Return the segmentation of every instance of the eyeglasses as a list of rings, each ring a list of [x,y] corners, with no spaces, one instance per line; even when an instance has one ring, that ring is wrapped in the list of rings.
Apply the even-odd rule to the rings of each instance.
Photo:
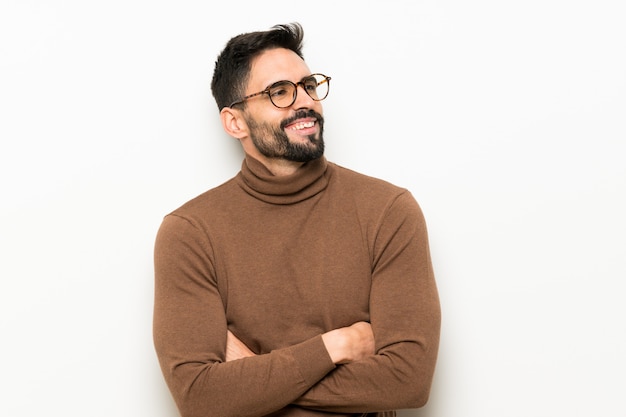
[[[306,93],[315,101],[320,101],[325,99],[329,92],[329,82],[332,78],[322,74],[316,73],[303,78],[302,80],[296,83],[286,80],[275,82],[262,91],[244,97],[232,103],[229,108],[242,103],[248,99],[263,94],[267,94],[275,107],[280,108],[286,108],[291,106],[295,102],[297,95],[297,87],[301,86]]]

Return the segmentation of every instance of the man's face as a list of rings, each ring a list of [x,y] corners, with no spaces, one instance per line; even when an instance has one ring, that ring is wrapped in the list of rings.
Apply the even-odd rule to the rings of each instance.
[[[268,158],[300,162],[306,162],[321,157],[324,152],[322,107],[320,101],[314,101],[299,85],[295,102],[288,108],[276,108],[265,93],[247,100],[243,116],[249,128],[250,139],[261,154]],[[273,49],[265,52],[253,61],[246,95],[255,93],[278,81],[287,80],[296,83],[311,73],[308,67],[300,57],[292,51],[285,49]]]

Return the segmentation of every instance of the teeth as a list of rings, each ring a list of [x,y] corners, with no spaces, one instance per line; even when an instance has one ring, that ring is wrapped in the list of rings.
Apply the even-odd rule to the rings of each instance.
[[[293,127],[294,130],[300,130],[306,128],[310,128],[314,126],[315,122],[303,122],[301,123],[295,124]]]

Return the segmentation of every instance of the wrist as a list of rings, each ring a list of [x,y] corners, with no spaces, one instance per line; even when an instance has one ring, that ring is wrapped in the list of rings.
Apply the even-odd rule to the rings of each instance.
[[[346,348],[347,344],[345,333],[343,328],[339,329],[336,329],[323,334],[322,339],[329,355],[333,363],[337,364],[344,363],[349,361],[349,359]]]

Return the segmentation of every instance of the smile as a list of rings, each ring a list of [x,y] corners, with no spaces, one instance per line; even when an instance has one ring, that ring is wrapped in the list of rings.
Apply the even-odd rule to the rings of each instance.
[[[307,121],[309,122],[304,122],[296,123],[291,126],[290,127],[291,130],[300,130],[314,127],[315,123],[315,121]]]

